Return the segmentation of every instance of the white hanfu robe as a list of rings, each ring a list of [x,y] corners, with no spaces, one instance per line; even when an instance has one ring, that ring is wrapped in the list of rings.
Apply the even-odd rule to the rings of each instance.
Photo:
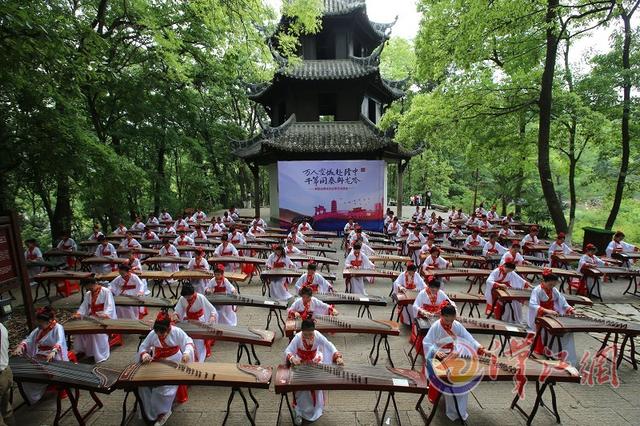
[[[557,241],[553,241],[550,245],[548,251],[549,266],[554,267],[559,266],[554,262],[553,257],[555,255],[567,255],[572,253],[572,249],[565,243],[560,244],[559,245]]]
[[[295,284],[296,294],[299,294],[300,290],[304,287],[310,287],[314,293],[325,293],[332,292],[333,288],[331,284],[320,274],[314,271],[314,274],[305,273],[300,276],[297,280]]]
[[[137,361],[140,361],[142,354],[146,353],[152,356],[156,360],[164,360],[176,363],[180,362],[184,354],[189,354],[190,360],[194,360],[194,346],[193,341],[182,329],[175,327],[171,327],[167,336],[162,342],[155,331],[151,331],[143,341],[138,351]],[[155,421],[159,415],[170,412],[178,389],[178,385],[169,385],[165,386],[145,387],[139,387],[138,392],[144,406],[145,416],[150,420]]]
[[[495,242],[493,243],[489,241],[487,241],[484,246],[483,249],[482,254],[483,256],[496,255],[503,255],[509,250],[500,244],[501,243]]]
[[[375,265],[371,262],[367,256],[361,252],[357,257],[353,251],[345,258],[345,268],[352,269],[375,269]],[[366,278],[370,283],[372,278],[352,277],[349,280],[349,293],[367,295],[364,283]]]
[[[109,284],[109,288],[114,296],[125,295],[143,296],[145,293],[145,284],[138,276],[131,272],[124,277],[120,276],[120,275],[113,279]],[[117,318],[124,319],[138,319],[140,310],[138,306],[116,306]]]
[[[407,236],[406,242],[407,250],[410,245],[415,245],[417,242],[421,246],[427,242],[427,238],[421,233],[416,234],[412,233]],[[419,264],[419,258],[420,250],[413,250],[412,255],[412,259],[416,265]]]
[[[448,304],[456,307],[455,303],[449,299],[445,292],[439,289],[434,293],[434,291],[430,289],[424,289],[418,293],[411,308],[413,318],[422,317],[419,310],[424,310],[435,315],[440,315],[441,308]]]
[[[239,256],[238,251],[233,244],[227,242],[227,243],[223,242],[215,248],[213,255],[214,257]],[[224,270],[227,272],[237,271],[239,264],[235,263],[224,263]]]
[[[596,280],[595,281],[595,277],[585,275],[582,270],[585,265],[593,267],[605,266],[607,263],[595,255],[583,254],[580,259],[578,264],[577,271],[583,274],[583,279],[586,284],[588,293],[589,295],[593,292]]]
[[[339,354],[335,346],[318,331],[314,331],[313,344],[309,348],[304,342],[302,336],[302,331],[296,334],[285,350],[285,360],[288,362],[293,356],[297,356],[304,361],[322,364],[332,364],[335,359]],[[294,393],[295,401],[295,411],[297,415],[310,422],[316,421],[323,413],[323,409],[325,405],[325,396],[323,391],[299,391]]]
[[[203,294],[195,293],[192,297],[181,296],[175,306],[175,312],[180,321],[196,321],[207,324],[212,324],[217,322],[218,318],[218,314],[215,308]],[[194,339],[193,342],[195,349],[195,361],[202,363],[205,362],[207,350],[204,339]]]
[[[624,241],[617,242],[613,240],[608,244],[605,250],[607,257],[612,257],[612,254],[615,253],[632,252],[636,251],[636,246],[635,246]],[[634,263],[631,259],[628,263]]]
[[[446,260],[443,257],[439,256],[435,258],[431,255],[424,260],[422,265],[422,269],[425,274],[429,270],[438,269],[438,270],[442,269],[446,269],[450,267],[451,263]]]
[[[164,245],[160,248],[159,252],[159,256],[164,257],[181,257],[176,247],[171,243],[168,248]],[[177,272],[179,269],[179,264],[175,263],[162,263],[161,266],[162,271],[169,272]]]
[[[486,244],[486,240],[484,240],[481,236],[477,235],[475,236],[471,233],[466,239],[462,247],[466,250],[470,250],[474,249],[478,247],[482,247]]]
[[[126,238],[119,243],[119,248],[129,250],[138,249],[142,247],[140,243],[134,238],[129,239]]]
[[[107,243],[106,247],[100,243],[96,248],[94,255],[98,257],[104,257],[117,258],[117,251],[115,247],[111,243]],[[91,266],[92,272],[97,273],[101,273],[105,274],[117,270],[117,266],[114,262],[114,264],[95,264]]]
[[[44,260],[41,250],[37,247],[32,248],[34,249],[27,248],[24,253],[25,260],[28,262],[31,261],[40,261]],[[31,266],[27,268],[29,278],[32,279],[36,275],[43,271],[43,267],[39,266]]]
[[[409,278],[409,273],[405,271],[399,275],[393,283],[392,292],[396,296],[401,288],[414,291],[421,292],[425,287],[425,283],[422,277],[416,272],[414,273],[413,278]],[[411,326],[415,317],[412,309],[405,309],[400,307],[398,307],[400,314],[400,320],[403,324]]]
[[[271,297],[281,301],[285,301],[292,297],[288,290],[288,279],[284,278],[270,278],[269,293]],[[280,257],[273,253],[272,253],[267,260],[266,265],[267,269],[282,268],[297,269],[291,260],[285,255],[284,257]]]
[[[105,316],[111,319],[117,319],[117,317],[113,295],[109,289],[102,287],[94,301],[91,290],[86,292],[84,299],[77,312],[83,317],[92,317],[99,318]],[[74,336],[74,350],[78,353],[82,352],[89,356],[94,357],[96,363],[102,362],[108,359],[110,355],[109,339],[109,335],[105,333],[97,334],[81,334]]]
[[[516,265],[524,265],[525,260],[523,256],[518,252],[514,255],[509,251],[508,251],[503,254],[499,264],[503,265],[506,263],[513,263]]]
[[[144,222],[138,221],[131,225],[130,230],[136,232],[141,232],[144,230],[145,226]]]
[[[177,247],[186,246],[193,246],[195,245],[193,239],[186,235],[180,235],[173,241],[173,245]],[[192,252],[190,251],[185,251],[187,252],[183,252],[183,256],[188,257],[192,257]]]
[[[572,313],[574,309],[568,304],[564,295],[555,287],[548,291],[544,289],[540,284],[533,289],[529,302],[528,325],[530,330],[536,332],[536,318],[544,315],[542,308],[546,309],[550,309],[562,315]],[[575,367],[577,364],[577,355],[574,342],[573,333],[568,333],[560,337],[560,343],[562,347],[562,351],[566,353],[566,361]],[[559,356],[560,346],[556,340],[552,348],[549,348],[554,355]],[[547,337],[544,329],[541,329],[541,346]]]
[[[219,283],[214,276],[208,283],[205,290],[205,293],[214,294],[233,294],[238,292],[228,279],[223,277]],[[236,326],[237,324],[236,306],[231,305],[217,306],[214,305],[218,313],[218,323],[227,325]]]
[[[333,306],[325,303],[314,297],[311,297],[308,304],[305,304],[302,297],[298,297],[288,309],[288,317],[292,319],[295,318],[295,313],[298,313],[305,320],[309,315],[313,316],[322,315],[332,315],[334,310]]]
[[[290,256],[296,254],[304,254],[301,250],[294,246],[290,248],[288,247],[289,246],[285,247],[285,252],[287,256]],[[303,262],[293,262],[295,266],[299,269],[303,266]]]
[[[45,359],[54,347],[57,351],[55,360],[62,361],[68,361],[68,353],[64,330],[63,326],[55,321],[53,321],[44,329],[36,328],[19,344],[22,346],[24,355],[32,358]],[[47,388],[46,384],[29,383],[23,382],[22,387],[27,397],[29,404],[33,404],[41,399]]]
[[[463,357],[470,357],[475,355],[475,351],[481,346],[465,328],[460,322],[454,321],[449,331],[445,330],[442,319],[433,323],[423,341],[423,349],[425,356],[431,351],[438,351],[446,353],[453,351],[458,353]],[[459,393],[455,395],[456,401],[454,401],[454,396],[444,393],[446,414],[450,420],[455,421],[459,418],[456,408],[456,402],[463,421],[468,418],[467,406],[469,393]]]
[[[264,229],[258,226],[259,227],[253,227],[253,226],[247,231],[246,236],[246,240],[249,241],[255,241],[257,236],[266,233]]]
[[[508,272],[501,266],[492,271],[487,279],[485,287],[485,298],[487,302],[487,311],[490,311],[494,304],[493,293],[494,287],[496,283],[506,284],[509,288],[520,289],[527,287],[527,281],[520,277],[515,271]],[[501,306],[496,308],[494,311],[497,319],[518,324],[522,322],[521,318],[522,310],[522,304],[517,301],[510,301],[511,309],[505,309]]]
[[[210,269],[209,265],[207,261],[204,257],[198,258],[197,257],[191,259],[187,265],[186,269],[193,271],[209,271]],[[197,293],[204,294],[205,287],[209,279],[191,279],[190,281],[194,288]]]

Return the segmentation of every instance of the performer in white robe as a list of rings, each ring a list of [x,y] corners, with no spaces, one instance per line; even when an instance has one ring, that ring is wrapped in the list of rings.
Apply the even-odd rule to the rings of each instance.
[[[44,260],[43,255],[41,251],[37,245],[37,241],[34,239],[29,239],[24,241],[27,244],[27,248],[24,252],[25,261],[29,262],[42,261]],[[29,278],[32,279],[36,275],[43,271],[44,268],[40,266],[28,266],[29,264],[27,262],[28,269],[27,267]]]
[[[142,221],[140,216],[136,216],[135,221],[131,226],[129,230],[139,233],[143,232],[145,225]]]
[[[528,325],[530,330],[541,333],[534,349],[536,353],[544,355],[544,343],[547,339],[546,332],[541,328],[538,330],[536,323],[536,318],[543,316],[571,315],[575,310],[567,303],[565,296],[559,292],[556,286],[559,281],[559,277],[545,270],[542,275],[542,283],[533,289],[529,302]],[[577,366],[577,356],[574,342],[573,333],[568,333],[560,337],[560,345],[556,340],[553,347],[547,349],[557,358],[565,355],[560,353],[560,346],[561,344],[562,352],[567,352],[565,360],[575,367]]]
[[[234,227],[230,227],[230,232],[228,235],[229,242],[235,246],[236,245],[242,244],[246,244],[246,239],[244,234],[239,230]]]
[[[526,265],[531,263],[525,260],[523,256],[520,253],[520,243],[514,242],[511,247],[508,251],[504,253],[500,261],[500,265],[504,265],[506,263],[513,263],[516,265]]]
[[[343,235],[348,236],[354,230],[357,225],[352,218],[349,218],[343,229]]]
[[[221,244],[217,246],[213,253],[213,257],[239,256],[239,252],[234,245],[228,242],[228,234],[222,234],[220,238],[221,238]],[[234,263],[225,263],[223,266],[225,271],[229,272],[233,272],[238,270],[240,264]]]
[[[193,239],[186,235],[187,228],[183,227],[178,228],[178,237],[172,242],[176,247],[189,246],[195,246]],[[192,257],[192,252],[182,252],[183,257]]]
[[[113,234],[118,235],[124,236],[126,233],[128,229],[127,228],[122,221],[118,225],[118,226],[115,230],[114,228]]]
[[[163,239],[163,245],[160,249],[158,255],[162,257],[181,257],[175,246],[171,243],[169,239]],[[177,272],[179,269],[179,264],[175,263],[162,263],[161,266],[162,271],[169,272]]]
[[[116,319],[117,317],[113,296],[110,290],[101,286],[96,282],[90,282],[87,287],[89,291],[86,292],[84,299],[78,310],[73,317],[77,319],[91,317],[99,319]],[[97,334],[81,334],[74,336],[74,349],[76,353],[83,353],[93,358],[97,364],[108,359],[110,355],[109,339],[109,335],[105,333],[99,333]]]
[[[419,274],[416,274],[417,266],[412,262],[407,262],[406,271],[399,275],[394,282],[392,292],[395,296],[399,293],[406,293],[406,291],[412,291],[419,292],[425,288],[425,282]],[[400,316],[400,321],[405,324],[411,326],[414,318],[412,309],[406,309],[398,305],[398,309]]]
[[[55,316],[55,312],[51,306],[45,306],[36,310],[36,321],[37,327],[13,350],[13,355],[18,356],[25,356],[42,360],[50,361],[54,360],[63,361],[69,361],[68,356],[66,340],[63,326],[57,323]],[[27,397],[29,404],[33,404],[42,398],[47,388],[47,384],[25,383],[23,382],[22,387]]]
[[[228,227],[234,223],[235,223],[234,219],[231,217],[227,211],[225,211],[222,218],[222,221],[225,226]]]
[[[494,204],[491,208],[491,210],[487,212],[487,219],[491,221],[494,221],[500,219],[500,215],[496,212],[497,208]]]
[[[462,229],[461,225],[457,224],[448,235],[448,237],[450,240],[454,238],[462,237],[465,235]]]
[[[307,319],[319,315],[338,315],[338,311],[331,305],[325,303],[314,297],[312,289],[309,287],[304,287],[299,291],[299,296],[288,309],[288,318],[293,319],[298,318]]]
[[[171,215],[172,214],[168,213],[167,209],[162,209],[159,219],[161,220],[159,221],[166,222],[171,221],[173,220]]]
[[[109,257],[115,259],[118,257],[116,248],[108,241],[104,235],[97,238],[99,243],[95,250],[94,255],[98,257]],[[117,267],[115,263],[113,264],[95,264],[91,266],[92,272],[97,273],[105,274],[114,271]]]
[[[194,222],[198,223],[201,222],[206,221],[208,218],[206,213],[201,210],[203,209],[198,209],[193,215],[191,218],[191,221]]]
[[[361,245],[357,242],[345,260],[345,268],[352,269],[375,269],[375,266],[364,253],[361,252]],[[366,295],[365,285],[365,279],[370,282],[371,278],[356,277],[348,278],[348,287],[350,293]]]
[[[140,243],[133,237],[133,234],[131,230],[128,230],[126,233],[125,239],[123,239],[119,245],[120,250],[121,249],[130,250],[138,249],[142,247]]]
[[[403,255],[407,255],[408,253],[408,246],[406,242],[406,241],[411,233],[411,232],[408,227],[408,223],[406,221],[404,224],[403,222],[401,229],[396,233],[395,237],[397,244],[402,244],[402,249],[401,254]],[[404,239],[402,243],[400,242]]]
[[[201,245],[201,243],[196,243],[196,240],[207,240],[207,236],[205,231],[203,230],[201,225],[200,224],[196,224],[195,226],[195,230],[188,236],[193,240],[196,245]]]
[[[549,266],[554,267],[560,267],[559,263],[554,259],[554,256],[559,255],[567,255],[573,253],[573,251],[565,242],[566,235],[561,231],[557,236],[557,239],[550,244],[548,251]]]
[[[306,219],[299,224],[297,230],[302,233],[309,231],[313,231],[313,229],[312,227]]]
[[[194,347],[193,340],[181,329],[170,325],[169,317],[165,312],[161,312],[155,322],[153,329],[139,347],[137,360],[143,363],[147,363],[155,361],[169,361],[175,363],[187,363],[194,360]],[[143,404],[146,417],[157,424],[164,424],[171,414],[172,405],[178,390],[178,385],[167,385],[169,386],[139,387],[138,392]]]
[[[520,242],[524,254],[528,254],[528,248],[533,245],[538,245],[540,242],[537,236],[539,231],[537,226],[531,226],[528,234],[524,236]],[[537,251],[530,254],[537,257],[543,257],[543,253]]]
[[[485,231],[489,229],[493,228],[493,226],[489,221],[486,215],[482,215],[482,216],[478,223],[479,228]]]
[[[341,353],[337,351],[334,345],[319,332],[315,330],[315,323],[311,320],[304,320],[301,327],[302,331],[296,334],[285,350],[285,359],[286,363],[294,368],[302,363],[308,363],[331,364],[343,365],[343,358]],[[309,422],[315,421],[322,416],[325,403],[325,396],[323,391],[299,391],[294,393],[295,401],[295,413],[296,415],[295,424],[302,424],[303,419]]]
[[[482,251],[482,256],[500,255],[504,255],[508,250],[497,241],[497,234],[493,233],[489,236],[489,240],[485,244]]]
[[[99,236],[101,235],[105,235],[100,231],[100,226],[96,224],[96,225],[93,226],[93,231],[91,235],[88,238],[89,241],[97,241]]]
[[[287,256],[291,257],[290,256],[298,254],[304,254],[301,250],[294,246],[293,240],[291,239],[287,239],[286,242],[285,252]],[[294,264],[298,269],[302,267],[302,262],[294,262]]]
[[[70,237],[68,233],[67,233],[62,236],[62,238],[59,242],[56,247],[59,250],[68,252],[73,251],[77,251],[77,246],[74,240]],[[69,268],[73,268],[75,265],[75,257],[69,255],[66,259],[67,265]]]
[[[144,296],[145,292],[145,285],[141,279],[131,271],[131,267],[127,264],[121,264],[119,267],[119,276],[113,279],[109,284],[109,289],[114,296],[125,295]],[[117,318],[126,319],[139,319],[139,307],[135,306],[116,306],[116,310]]]
[[[426,243],[427,239],[420,231],[419,227],[417,225],[413,232],[407,236],[406,243],[407,249],[411,245],[416,245],[420,247]],[[412,259],[415,264],[419,264],[420,262],[419,255],[421,251],[417,249],[412,251]]]
[[[214,270],[214,277],[208,283],[205,289],[205,294],[237,294],[236,288],[232,285],[230,281],[224,277],[224,269],[217,266]],[[218,323],[227,325],[236,326],[237,324],[236,306],[228,305],[218,306],[214,305],[218,314]]]
[[[313,293],[324,293],[333,292],[333,287],[322,275],[316,272],[317,268],[317,264],[312,261],[307,264],[307,273],[301,275],[295,283],[296,294],[300,294],[300,290],[304,287],[310,287]]]
[[[266,222],[259,216],[255,216],[250,225],[251,226],[257,225],[259,227],[264,229],[265,228],[268,226]]]
[[[227,229],[226,225],[222,222],[222,218],[218,216],[215,223],[212,223],[209,228],[208,231],[210,233],[216,232],[221,233],[227,233]]]
[[[159,225],[159,221],[157,217],[155,216],[154,212],[150,212],[148,215],[147,222],[146,220],[146,225]]]
[[[144,231],[141,237],[141,240],[146,241],[155,241],[160,240],[156,232],[155,232],[150,228],[146,226],[145,225]]]
[[[481,344],[475,340],[460,322],[456,321],[456,308],[450,304],[442,308],[440,320],[433,323],[423,341],[423,351],[428,363],[434,358],[441,360],[452,354],[463,357],[473,357],[487,353]],[[467,407],[469,392],[455,394],[455,402],[453,394],[445,393],[444,397],[447,417],[454,422],[459,419],[458,410],[464,422],[468,417]],[[440,392],[432,385],[433,391],[430,386],[429,398],[433,401],[434,397]],[[458,409],[456,411],[456,401]],[[427,375],[425,366],[425,375]]]
[[[353,245],[356,241],[360,241],[368,245],[369,241],[369,240],[368,236],[358,224],[353,231],[349,234],[349,242],[350,246],[348,247],[353,247]]]
[[[217,311],[204,294],[197,293],[191,283],[186,283],[181,290],[181,296],[178,300],[174,309],[175,316],[178,321],[195,321],[207,324],[215,324],[218,320],[218,315]],[[195,350],[195,361],[204,363],[208,355],[210,355],[210,342],[203,339],[193,339]]]
[[[254,223],[248,230],[245,236],[247,241],[255,241],[257,236],[265,233],[265,230],[256,223]]]
[[[623,232],[619,231],[614,234],[612,241],[608,245],[605,250],[607,257],[612,257],[613,253],[633,252],[638,251],[638,247],[635,246],[624,241],[625,235]],[[633,261],[628,262],[633,264]]]
[[[585,253],[581,257],[578,264],[577,271],[583,274],[582,281],[584,284],[584,291],[577,290],[579,294],[593,294],[595,283],[596,282],[595,277],[586,275],[583,269],[586,266],[596,267],[609,265],[609,263],[604,261],[595,255],[597,249],[595,245],[590,243],[585,246]]]
[[[422,268],[423,274],[427,275],[427,271],[435,269],[446,269],[451,267],[451,263],[442,257],[440,255],[440,249],[434,245],[430,250],[430,255],[423,261]]]
[[[510,230],[510,225],[508,221],[506,221],[502,223],[502,227],[498,233],[498,237],[502,239],[508,239],[516,236],[515,232],[511,229]]]
[[[401,228],[397,217],[394,217],[393,220],[386,225],[386,234],[391,236],[395,236],[399,231]]]
[[[267,258],[266,265],[267,269],[276,269],[280,268],[297,269],[296,267],[286,254],[282,246],[279,245],[274,248],[274,252]],[[292,297],[288,290],[288,279],[284,278],[271,278],[269,285],[269,293],[271,297],[281,301],[285,301]]]
[[[528,287],[529,283],[518,275],[515,271],[516,264],[508,262],[493,270],[487,279],[485,287],[485,298],[487,302],[487,313],[493,311],[495,318],[501,320],[518,324],[521,323],[522,305],[519,301],[510,301],[511,309],[505,309],[504,305],[501,301],[497,301],[494,308],[494,300],[493,291],[499,288],[509,288],[520,289]]]
[[[200,246],[196,250],[196,257],[191,259],[187,265],[186,269],[193,271],[209,271],[210,269],[208,262],[204,255],[204,251]],[[197,293],[204,294],[205,288],[210,278],[205,279],[191,279],[190,281]]]
[[[471,235],[468,236],[463,245],[463,248],[468,251],[473,251],[483,247],[487,243],[479,234],[478,228],[473,227]]]

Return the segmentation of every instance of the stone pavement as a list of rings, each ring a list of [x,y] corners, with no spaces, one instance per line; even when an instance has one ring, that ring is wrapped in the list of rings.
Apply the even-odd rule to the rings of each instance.
[[[591,386],[576,384],[561,384],[557,386],[558,402],[563,425],[601,424],[614,425],[638,424],[640,416],[640,373],[633,370],[628,363],[623,363],[618,372],[620,384],[617,389],[608,384]],[[527,423],[518,412],[509,408],[513,390],[512,382],[483,382],[473,391],[469,403],[469,425],[518,425]],[[229,393],[228,388],[190,388],[188,402],[175,407],[167,425],[182,425],[221,424]],[[372,411],[375,401],[375,392],[345,392],[331,391],[325,413],[315,424],[320,425],[376,425],[376,419]],[[611,318],[623,318],[640,322],[640,302],[631,296],[621,296],[627,282],[618,281],[604,285],[605,304],[596,304],[593,308],[581,310]],[[367,364],[372,336],[362,335],[336,334],[328,337],[344,355],[346,364]],[[16,414],[17,425],[52,425],[56,401],[50,397],[31,407],[23,407]],[[120,423],[123,392],[115,391],[111,395],[99,396],[106,405],[89,419],[89,425],[114,425]],[[275,425],[279,398],[271,389],[254,391],[260,405],[257,415],[257,425]],[[114,349],[105,366],[121,368],[134,360],[138,338],[129,336],[125,338],[125,345]],[[402,425],[423,425],[422,419],[414,409],[417,399],[415,395],[397,394]],[[283,362],[283,352],[289,340],[279,336],[272,348],[256,347],[263,365],[276,365]],[[409,328],[403,328],[401,337],[390,337],[393,359],[397,367],[410,367],[405,352],[408,348]],[[239,307],[239,323],[264,328],[267,313],[264,309]],[[213,357],[206,362],[235,362],[236,345],[228,342],[217,342],[213,349]],[[575,335],[578,358],[586,350],[593,352],[599,348],[599,342],[592,336],[583,333]],[[235,397],[228,425],[248,425],[240,398]],[[391,284],[390,280],[377,279],[367,288],[370,294],[388,296]],[[555,425],[555,418],[542,407],[534,420],[537,425]],[[260,294],[260,282],[255,276],[250,284],[242,283],[242,294]],[[446,290],[465,291],[468,286],[462,278],[446,282]],[[392,307],[372,307],[373,318],[388,319]],[[523,407],[530,409],[533,403],[534,385],[527,385]],[[442,403],[433,424],[440,425],[453,424],[444,416]],[[345,286],[340,273],[342,269],[342,265],[331,269],[339,275],[334,287],[341,292]],[[343,315],[355,315],[357,307],[336,306]],[[88,393],[82,392],[81,407],[84,411],[90,406]],[[385,425],[397,424],[393,413],[383,421]],[[73,416],[67,415],[60,424],[76,424]],[[285,408],[281,424],[292,424]],[[488,345],[489,339],[485,336],[477,336],[481,343]],[[142,425],[142,421],[135,419],[130,424]],[[17,393],[14,407],[22,399]],[[343,261],[343,254],[339,252],[336,256]],[[425,402],[425,411],[432,407]]]

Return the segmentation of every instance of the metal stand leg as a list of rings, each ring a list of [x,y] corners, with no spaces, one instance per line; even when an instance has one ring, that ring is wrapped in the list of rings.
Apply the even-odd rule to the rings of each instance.
[[[252,414],[249,409],[247,400],[241,388],[237,387],[233,387],[228,400],[226,409],[226,413],[222,423],[223,426],[225,425],[229,415],[230,411],[230,407],[233,400],[236,392],[239,394],[243,402],[245,413],[247,418],[252,426],[255,426],[255,417],[257,410],[258,406],[257,402],[249,390],[252,399],[256,404]]]

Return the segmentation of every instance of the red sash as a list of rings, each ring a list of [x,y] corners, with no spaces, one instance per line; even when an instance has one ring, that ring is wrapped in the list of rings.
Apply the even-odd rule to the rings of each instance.
[[[274,261],[273,267],[276,268],[284,268],[286,263],[280,260],[282,258],[278,257],[277,256],[277,260]]]
[[[90,315],[94,315],[98,312],[100,312],[104,310],[104,303],[100,304],[95,303],[100,293],[99,291],[94,297],[93,291],[91,294],[90,311]]]
[[[479,244],[479,240],[478,242],[476,238],[473,238],[469,244],[471,246],[478,246]]]
[[[57,324],[55,320],[52,320],[45,328],[40,330],[40,331],[36,337],[36,343],[37,343],[45,337],[56,325]]]
[[[356,268],[360,268],[358,267],[362,266],[362,260],[357,257],[356,259],[351,261],[351,267]]]
[[[127,290],[135,289],[136,287],[136,285],[129,285],[129,281],[131,277],[131,274],[129,273],[122,279],[124,279],[124,283],[121,289],[121,294],[125,294],[123,293]]]
[[[32,250],[28,250],[27,255],[27,259],[29,260],[33,260],[37,259],[37,255],[35,254],[35,250],[31,251]]]
[[[406,271],[405,274],[405,283],[404,287],[407,289],[414,289],[416,288],[414,280],[414,277],[409,278],[409,275]]]
[[[311,362],[315,358],[317,351],[312,349],[306,350],[298,348],[296,351],[297,356],[304,362]],[[310,391],[311,393],[313,404],[315,408],[316,402],[316,392],[314,391]],[[307,346],[304,341],[302,342],[305,347]]]
[[[187,242],[185,238],[181,238],[178,242],[179,247],[180,246],[184,246],[188,245],[188,240]]]
[[[204,269],[204,265],[201,263],[201,259],[196,258],[195,261],[195,269]]]
[[[213,290],[215,294],[216,293],[226,293],[226,287],[224,284],[224,277],[219,283],[217,279],[216,282],[215,280],[216,284]]]
[[[172,356],[179,352],[180,348],[178,346],[160,347],[156,346],[155,348],[154,346],[154,354],[153,358],[154,360],[167,358]],[[161,344],[163,343],[161,339]]]

